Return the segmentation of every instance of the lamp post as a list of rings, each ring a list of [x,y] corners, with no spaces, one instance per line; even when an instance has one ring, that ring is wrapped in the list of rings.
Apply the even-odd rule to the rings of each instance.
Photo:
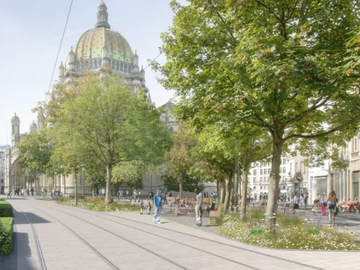
[[[84,176],[85,166],[83,162],[81,166],[82,172],[82,196],[85,197],[85,187],[84,182],[85,178]]]

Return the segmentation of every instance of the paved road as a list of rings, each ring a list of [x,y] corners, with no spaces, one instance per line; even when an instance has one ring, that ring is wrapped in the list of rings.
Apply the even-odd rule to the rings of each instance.
[[[322,269],[360,269],[359,252],[273,250],[255,247],[227,239],[215,234],[169,220],[163,219],[161,225],[154,224],[151,215],[140,215],[134,212],[101,213],[59,205],[54,202],[48,202],[25,198],[15,198],[8,201],[14,206],[15,220],[15,242],[13,255],[0,258],[0,269],[28,269],[170,269]]]

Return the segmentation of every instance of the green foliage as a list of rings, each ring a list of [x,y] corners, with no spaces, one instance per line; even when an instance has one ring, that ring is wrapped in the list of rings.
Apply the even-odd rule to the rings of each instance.
[[[5,256],[5,255],[9,255],[11,251],[12,242],[13,234],[13,217],[0,217],[0,255]]]
[[[255,234],[260,235],[264,233],[265,232],[265,228],[254,228],[250,230],[250,234],[254,235]]]
[[[142,180],[142,174],[144,171],[145,167],[143,162],[137,161],[132,161],[128,162],[125,162],[119,163],[113,168],[112,182],[117,183],[121,183],[126,185],[129,187],[134,188],[142,188],[143,183]]]
[[[39,175],[44,174],[48,172],[52,169],[51,156],[53,152],[53,145],[51,141],[51,137],[48,129],[44,129],[36,133],[25,134],[23,139],[19,142],[19,155],[20,163],[22,168],[26,173],[30,182],[34,182],[38,177]]]
[[[231,127],[241,124],[246,124],[266,130],[271,135],[272,153],[272,168],[269,187],[269,201],[267,209],[269,216],[274,212],[279,184],[280,158],[287,144],[293,143],[300,139],[311,139],[324,137],[338,130],[337,136],[344,138],[358,128],[360,109],[360,97],[357,90],[359,72],[353,72],[354,66],[359,67],[357,59],[358,52],[348,46],[348,42],[359,32],[360,21],[357,15],[360,11],[359,2],[351,0],[331,1],[326,0],[306,1],[271,0],[267,1],[250,0],[234,1],[210,1],[194,0],[183,6],[173,0],[171,5],[175,13],[172,26],[162,37],[164,44],[162,48],[168,61],[163,65],[154,62],[152,66],[164,75],[159,80],[166,89],[175,89],[180,100],[177,110],[179,118],[190,121],[198,130],[215,123]],[[355,56],[349,60],[350,54]]]
[[[11,204],[6,201],[5,201],[1,199],[0,200],[0,217],[13,217],[13,209]]]
[[[142,162],[146,166],[162,164],[164,154],[169,148],[171,143],[168,130],[159,118],[160,114],[152,104],[148,104],[143,94],[135,95],[129,87],[123,83],[119,77],[114,74],[88,74],[63,87],[55,89],[58,93],[52,94],[52,98],[47,107],[49,117],[56,128],[54,128],[55,153],[53,157],[54,163],[59,164],[68,172],[79,172],[82,162],[89,171],[87,178],[94,187],[99,186],[102,181],[103,171],[107,170],[106,190],[110,189],[112,168],[117,164],[121,167],[123,162],[134,161]],[[133,179],[128,183],[139,185],[138,181]],[[62,112],[54,111],[52,104]],[[107,196],[107,202],[111,199]]]
[[[307,233],[312,234],[319,234],[320,232],[321,231],[317,228],[313,227],[306,227],[305,230]]]
[[[200,191],[204,191],[205,187],[202,180],[195,176],[185,174],[183,177],[183,191],[192,192],[196,189]],[[170,191],[175,191],[179,192],[179,185],[177,180],[173,177],[166,175],[162,175],[161,179],[166,190]]]

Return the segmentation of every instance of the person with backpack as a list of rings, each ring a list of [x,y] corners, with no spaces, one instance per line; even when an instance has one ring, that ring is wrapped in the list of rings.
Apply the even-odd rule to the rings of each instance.
[[[329,209],[329,222],[333,227],[335,224],[335,214],[337,214],[338,211],[335,211],[336,209],[337,206],[336,205],[338,200],[337,199],[336,194],[333,189],[329,194],[328,197],[327,202]]]

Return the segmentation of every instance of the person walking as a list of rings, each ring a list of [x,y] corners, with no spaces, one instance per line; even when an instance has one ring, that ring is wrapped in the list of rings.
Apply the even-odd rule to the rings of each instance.
[[[146,206],[147,207],[148,215],[150,215],[151,209],[151,203],[149,199],[147,199]]]
[[[329,223],[333,226],[335,226],[335,219],[334,210],[338,200],[337,199],[336,194],[333,189],[329,194],[327,200],[327,202],[329,206]]]
[[[21,191],[21,195],[23,198],[24,194],[24,188],[22,188]]]
[[[11,190],[9,188],[9,191],[7,195],[7,198],[10,198],[8,197],[12,198],[11,195]]]
[[[30,191],[28,187],[26,190],[27,196],[29,196]]]
[[[202,226],[202,196],[201,192],[199,192],[196,188],[194,191],[196,195],[195,201],[196,200],[195,208],[196,222],[196,226]]]
[[[154,213],[153,221],[154,223],[157,222],[157,224],[161,224],[160,222],[161,216],[162,202],[163,198],[161,194],[160,195],[160,191],[158,188],[157,193],[154,197],[155,206]]]
[[[300,197],[299,199],[298,193],[295,193],[294,202],[293,210],[295,214],[296,210],[297,210],[300,217],[299,203]]]
[[[34,192],[34,188],[31,188],[31,196],[33,196]]]
[[[141,200],[140,205],[140,213],[142,216],[143,212],[144,204],[143,200]]]
[[[322,211],[322,215],[325,216],[326,214],[326,205],[327,207],[326,200],[326,196],[324,192],[320,198],[320,203]]]
[[[307,209],[308,201],[309,194],[307,192],[304,197],[304,201],[305,209]]]

